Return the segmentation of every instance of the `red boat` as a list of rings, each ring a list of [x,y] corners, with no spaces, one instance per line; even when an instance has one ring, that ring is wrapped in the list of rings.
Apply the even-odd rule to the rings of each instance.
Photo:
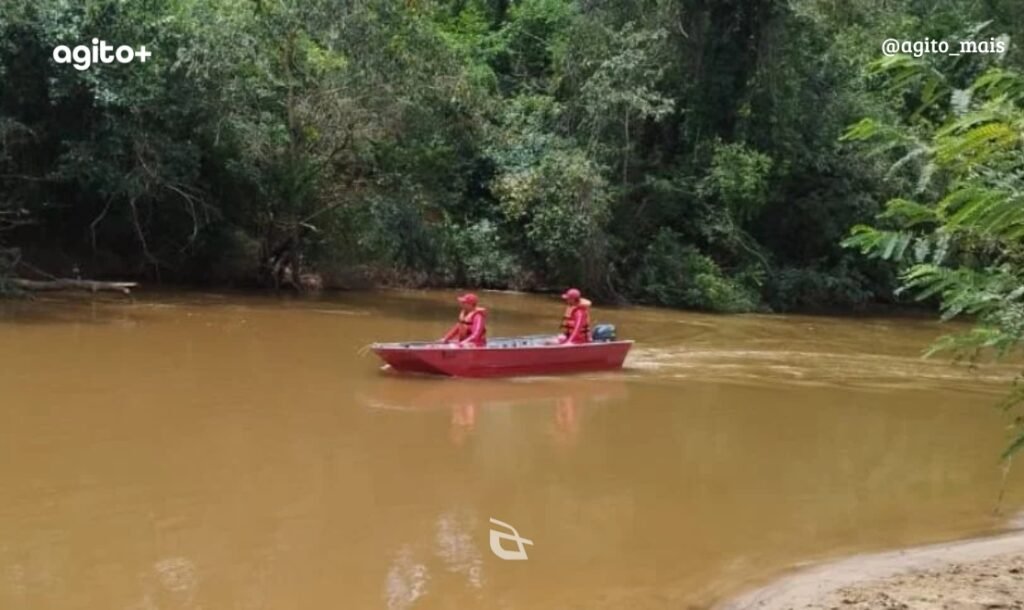
[[[552,335],[489,339],[485,347],[463,347],[435,342],[401,343],[378,343],[371,346],[372,351],[396,371],[462,377],[483,377],[545,375],[616,369],[621,368],[633,341],[596,341],[580,344],[558,344]]]

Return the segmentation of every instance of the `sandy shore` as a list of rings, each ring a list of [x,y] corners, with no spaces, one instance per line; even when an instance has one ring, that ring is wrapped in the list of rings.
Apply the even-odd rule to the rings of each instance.
[[[860,555],[800,570],[769,585],[747,593],[718,606],[718,610],[818,610],[847,609],[851,610],[902,609],[908,610],[941,609],[1001,609],[1024,610],[1024,530],[1004,535],[933,545],[877,554]]]

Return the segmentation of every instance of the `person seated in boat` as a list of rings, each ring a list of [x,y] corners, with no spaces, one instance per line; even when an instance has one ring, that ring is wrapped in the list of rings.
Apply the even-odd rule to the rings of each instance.
[[[457,298],[461,308],[457,323],[440,339],[444,343],[454,343],[460,346],[468,346],[483,347],[486,343],[486,309],[478,307],[478,297],[472,293],[467,293]]]
[[[558,343],[568,343],[573,344],[590,342],[590,311],[591,301],[582,297],[581,292],[575,288],[571,288],[561,295],[567,305],[563,315]]]

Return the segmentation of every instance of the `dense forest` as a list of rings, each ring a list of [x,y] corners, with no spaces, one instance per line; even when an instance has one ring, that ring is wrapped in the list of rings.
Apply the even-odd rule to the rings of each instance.
[[[948,189],[957,176],[975,176],[980,166],[962,167],[963,149],[927,163],[930,140],[955,111],[972,109],[971,83],[994,71],[1020,68],[1024,55],[1012,43],[1001,53],[882,58],[884,40],[1015,40],[1024,20],[1017,0],[6,0],[0,8],[0,276],[72,275],[233,286],[451,285],[542,290],[573,284],[604,298],[717,311],[848,308],[900,298],[898,288],[928,283],[896,255],[946,238],[898,232],[909,208],[891,209],[906,193]],[[149,61],[76,68],[53,60],[55,46],[89,44],[93,38],[150,49]],[[991,100],[1006,94],[1009,80],[990,79],[985,86]],[[984,145],[1012,141],[1012,153],[1020,156],[1020,130],[1015,137],[983,138]]]

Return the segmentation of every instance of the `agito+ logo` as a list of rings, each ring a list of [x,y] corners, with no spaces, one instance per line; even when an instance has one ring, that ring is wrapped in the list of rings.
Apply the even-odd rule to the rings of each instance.
[[[490,529],[490,547],[493,553],[502,560],[527,560],[528,558],[524,545],[533,545],[533,541],[520,536],[518,532],[513,526],[493,518],[490,518],[490,523],[505,528],[511,533],[505,533],[494,529]],[[515,550],[508,550],[502,547],[501,540],[513,540],[518,548]]]
[[[137,50],[127,45],[115,46],[97,38],[92,38],[92,47],[85,45],[79,45],[72,47],[65,45],[56,46],[53,50],[52,57],[57,64],[72,64],[76,70],[83,71],[98,63],[110,64],[116,61],[122,64],[127,64],[137,59],[144,64],[153,54],[143,45]]]

